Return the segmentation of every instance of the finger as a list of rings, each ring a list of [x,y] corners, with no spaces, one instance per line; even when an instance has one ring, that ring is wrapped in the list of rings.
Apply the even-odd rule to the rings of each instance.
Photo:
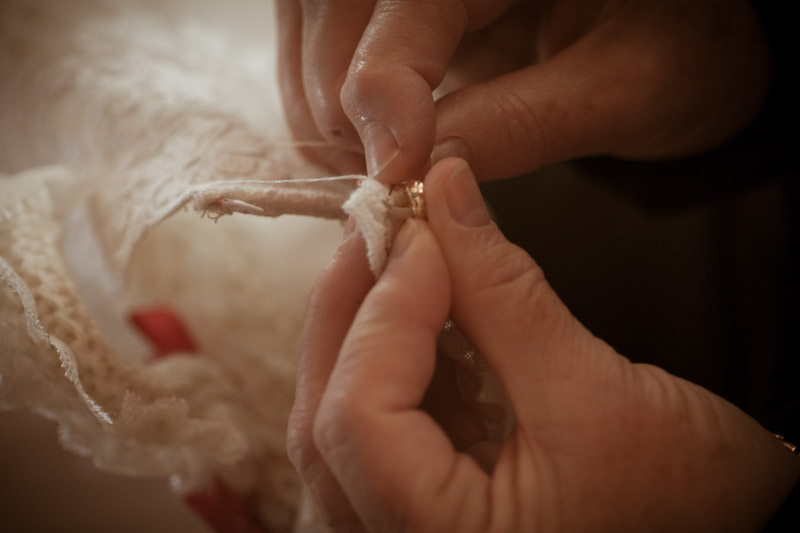
[[[393,248],[386,270],[364,302],[347,336],[320,406],[315,427],[315,442],[357,511],[370,530],[382,531],[395,530],[400,523],[410,530],[420,530],[420,526],[435,529],[436,520],[451,520],[456,509],[467,508],[470,520],[474,511],[484,511],[486,478],[477,464],[465,455],[457,454],[441,428],[419,407],[434,371],[436,338],[446,318],[450,300],[448,274],[436,241],[424,222],[412,220],[404,225]]]
[[[276,4],[276,13],[278,20],[278,76],[279,88],[286,120],[292,134],[297,140],[318,142],[322,145],[318,148],[306,147],[301,148],[301,153],[311,161],[335,172],[346,173],[356,173],[363,172],[363,159],[361,155],[339,149],[323,146],[326,141],[318,129],[306,96],[306,88],[303,82],[302,40],[303,30],[303,19],[300,3],[294,0],[279,0]]]
[[[361,0],[342,0],[330,1],[304,0],[302,12],[303,25],[302,46],[302,75],[308,103],[316,127],[323,137],[335,145],[357,152],[362,151],[362,145],[353,126],[343,111],[340,101],[340,92],[355,51],[374,9],[374,2]]]
[[[277,0],[276,7],[279,52],[278,57],[279,87],[287,120],[294,135],[300,139],[321,139],[313,121],[310,109],[306,99],[302,76],[302,11],[299,3],[292,0]]]
[[[540,268],[523,250],[507,241],[497,227],[490,220],[472,172],[463,160],[448,159],[436,165],[426,177],[426,198],[430,225],[440,245],[451,275],[453,294],[452,317],[491,365],[506,390],[515,413],[530,412],[531,394],[541,391],[547,383],[561,383],[575,372],[585,361],[585,348],[599,342],[578,323],[547,283]]]
[[[387,183],[396,183],[423,175],[428,166],[435,133],[434,105],[432,91],[442,81],[448,63],[465,31],[495,18],[507,7],[510,1],[491,3],[472,1],[448,0],[437,2],[418,0],[403,2],[379,0],[365,33],[357,48],[341,93],[341,104],[358,132],[364,146],[369,174]]]
[[[321,517],[326,523],[339,527],[353,527],[358,521],[346,497],[319,454],[313,442],[313,424],[321,397],[337,358],[340,347],[361,302],[375,280],[367,264],[364,241],[357,232],[352,232],[343,242],[331,263],[317,281],[311,293],[306,319],[298,350],[297,381],[294,403],[290,417],[287,444],[289,457],[302,478]]]
[[[626,90],[633,86],[624,80],[632,76],[626,65],[614,69],[614,64],[593,52],[588,59],[583,49],[588,43],[582,43],[541,64],[536,64],[484,83],[470,86],[445,96],[437,104],[437,123],[436,144],[431,158],[434,163],[447,157],[459,157],[467,160],[480,179],[494,179],[519,175],[554,162],[578,157],[611,152],[617,138],[631,128],[634,118],[650,112],[642,100],[643,92]]]
[[[434,163],[447,157],[466,158],[481,181],[518,175],[555,162],[591,155],[612,155],[626,158],[645,159],[682,156],[712,147],[742,127],[758,109],[767,80],[763,44],[753,23],[748,21],[739,1],[724,12],[708,12],[707,2],[690,6],[695,26],[687,28],[684,3],[661,9],[633,9],[614,14],[612,23],[600,24],[575,43],[544,61],[490,81],[453,92],[437,102],[436,146],[431,159]],[[745,77],[754,83],[740,83]]]

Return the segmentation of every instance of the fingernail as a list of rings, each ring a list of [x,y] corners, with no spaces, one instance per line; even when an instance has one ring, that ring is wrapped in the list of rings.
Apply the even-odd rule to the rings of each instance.
[[[401,228],[392,246],[388,260],[387,265],[401,258],[410,247],[411,244],[419,230],[421,222],[414,219],[408,219]]]
[[[399,147],[394,137],[389,129],[385,126],[381,124],[371,124],[365,128],[362,139],[364,144],[368,175],[373,178],[382,172],[399,154]]]
[[[489,225],[490,219],[486,207],[474,176],[466,162],[460,161],[453,169],[447,181],[445,196],[451,217],[457,222],[468,227],[479,227]]]
[[[431,164],[435,164],[439,161],[449,157],[457,157],[465,160],[469,162],[471,158],[471,154],[464,140],[459,137],[447,137],[435,145],[431,154]]]

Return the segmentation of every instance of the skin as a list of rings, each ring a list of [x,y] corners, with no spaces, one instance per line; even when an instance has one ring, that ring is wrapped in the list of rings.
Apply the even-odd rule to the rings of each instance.
[[[512,176],[558,161],[599,154],[635,159],[678,157],[709,149],[738,132],[756,115],[768,89],[769,61],[763,32],[746,0],[610,0],[525,2],[464,0],[279,0],[280,82],[287,116],[296,137],[328,146],[307,155],[338,172],[366,171],[386,184],[424,177],[429,221],[407,221],[396,240],[385,272],[376,284],[367,267],[361,237],[351,230],[312,294],[299,354],[297,392],[289,426],[288,451],[322,518],[337,530],[488,531],[752,531],[764,524],[800,477],[800,462],[771,435],[733,405],[703,389],[651,366],[632,364],[584,328],[552,292],[536,262],[506,240],[486,216],[475,182]],[[436,360],[435,339],[448,313],[481,351],[503,384],[517,419],[517,427],[502,448],[490,447],[462,405],[447,404],[453,384]]]
[[[337,531],[755,531],[766,522],[800,477],[800,461],[773,436],[732,404],[700,387],[648,365],[633,364],[584,328],[570,313],[549,286],[537,264],[519,248],[507,241],[487,216],[473,173],[463,160],[447,159],[436,165],[425,178],[429,220],[409,220],[400,231],[384,273],[375,283],[364,260],[364,245],[358,232],[350,232],[313,291],[300,349],[297,396],[290,420],[288,450],[322,518]],[[435,339],[449,313],[483,354],[502,382],[517,417],[517,425],[488,472],[470,454],[457,450],[439,422],[420,407],[435,370]]]
[[[281,89],[290,124],[298,139],[323,141],[331,147],[311,155],[334,169],[343,172],[363,170],[365,153],[368,173],[389,184],[423,176],[432,163],[452,155],[467,159],[480,180],[514,176],[554,162],[598,154],[637,159],[674,157],[698,152],[717,145],[741,129],[757,112],[769,85],[768,47],[760,25],[746,0],[570,0],[530,2],[466,0],[306,0],[302,1],[278,0]]]

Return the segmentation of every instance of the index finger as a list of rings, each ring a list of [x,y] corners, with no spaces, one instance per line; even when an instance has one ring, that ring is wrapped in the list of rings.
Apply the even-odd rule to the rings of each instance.
[[[435,135],[435,111],[432,91],[441,83],[448,65],[465,31],[484,25],[498,17],[511,4],[510,0],[489,3],[476,0],[413,0],[405,1],[379,0],[355,54],[341,93],[341,102],[346,113],[358,132],[364,145],[369,175],[387,183],[398,183],[408,179],[421,178],[428,166]]]

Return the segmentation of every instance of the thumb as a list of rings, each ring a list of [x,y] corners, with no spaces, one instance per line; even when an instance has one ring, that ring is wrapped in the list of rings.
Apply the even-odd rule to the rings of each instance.
[[[603,11],[587,33],[565,48],[543,36],[540,62],[481,84],[471,85],[441,98],[436,105],[436,134],[432,162],[454,156],[466,158],[480,180],[515,176],[555,162],[587,156],[608,155],[629,159],[654,159],[680,157],[713,148],[743,128],[757,114],[768,86],[768,60],[762,32],[748,2],[722,2],[666,3],[641,2]]]
[[[587,346],[607,346],[595,338],[576,320],[547,283],[541,269],[525,251],[508,241],[489,218],[474,176],[465,161],[451,158],[436,164],[425,179],[429,224],[439,243],[451,276],[453,318],[491,365],[503,384],[516,411],[519,403],[530,399],[531,379],[541,382],[557,382],[571,374],[587,353],[598,353],[598,350],[586,350]]]
[[[587,38],[552,58],[483,83],[469,86],[447,95],[436,103],[437,127],[435,145],[431,158],[434,163],[446,157],[461,157],[467,160],[481,180],[503,178],[522,174],[553,163],[579,157],[614,153],[620,145],[629,148],[652,143],[650,123],[666,104],[654,105],[650,95],[658,92],[661,79],[636,70],[639,62],[621,61],[614,50],[608,52],[592,39]]]

